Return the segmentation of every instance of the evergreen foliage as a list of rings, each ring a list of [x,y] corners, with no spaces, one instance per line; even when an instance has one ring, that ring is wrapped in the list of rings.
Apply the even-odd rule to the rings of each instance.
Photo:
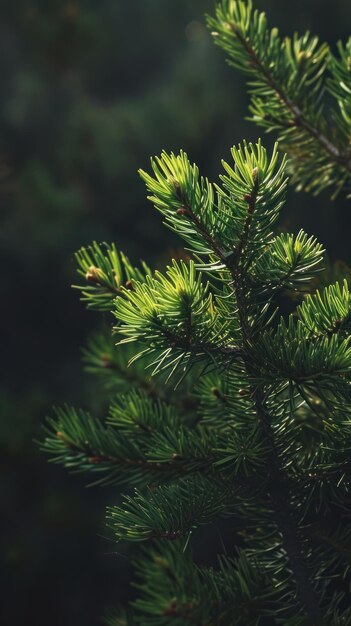
[[[241,71],[247,78],[251,101],[250,110],[253,121],[266,130],[277,135],[281,148],[287,151],[291,160],[290,172],[297,188],[318,193],[327,187],[334,196],[343,189],[349,192],[351,176],[351,156],[350,147],[351,113],[350,99],[351,89],[351,39],[345,44],[339,41],[335,54],[328,44],[319,42],[318,38],[307,32],[301,36],[295,33],[293,37],[281,37],[277,28],[270,28],[265,14],[255,9],[252,0],[221,0],[217,6],[216,16],[207,18],[217,44],[225,51],[231,65]]]
[[[89,369],[105,381],[112,400],[104,420],[70,407],[60,408],[48,422],[43,448],[59,463],[74,471],[87,472],[95,482],[121,485],[125,495],[122,503],[108,508],[107,521],[117,540],[145,544],[136,561],[139,596],[128,609],[108,617],[106,624],[130,626],[199,625],[213,626],[281,624],[287,626],[350,625],[351,613],[347,595],[350,583],[350,464],[351,350],[350,341],[351,299],[347,281],[315,290],[316,276],[323,266],[323,249],[311,235],[276,232],[287,189],[287,163],[275,147],[270,157],[260,142],[234,147],[218,184],[208,182],[182,151],[179,155],[163,153],[152,161],[151,173],[141,172],[150,198],[168,226],[186,242],[188,256],[152,273],[144,264],[137,270],[114,247],[94,245],[77,253],[79,275],[85,280],[80,291],[88,306],[113,313],[114,342],[103,336],[94,337],[84,356]],[[223,517],[231,522],[233,531],[215,565],[198,563],[191,553],[196,529]],[[217,15],[224,16],[224,8],[251,30],[257,28],[263,43],[267,41],[264,18],[251,17],[251,4],[225,2]],[[284,295],[294,293],[295,308],[289,315],[284,304]],[[324,66],[325,48],[318,53],[318,74]],[[292,51],[316,49],[305,40]],[[278,46],[274,35],[268,40]]]
[[[209,22],[218,43],[227,53],[230,63],[248,76],[253,120],[266,130],[275,132],[290,161],[280,157],[276,146],[270,158],[261,143],[234,148],[218,184],[209,183],[185,154],[163,153],[152,161],[151,173],[140,171],[151,199],[167,226],[186,242],[186,254],[162,271],[152,271],[143,263],[137,268],[113,245],[94,243],[76,254],[82,299],[90,309],[112,313],[115,333],[94,335],[84,353],[87,370],[100,379],[112,401],[103,420],[69,406],[57,409],[47,423],[44,450],[71,471],[88,473],[90,483],[122,486],[123,502],[107,509],[107,522],[117,541],[146,542],[135,562],[140,596],[129,606],[106,617],[108,626],[269,624],[334,626],[351,623],[348,594],[350,583],[350,533],[348,529],[350,486],[350,404],[351,350],[349,338],[351,296],[343,267],[328,269],[315,292],[316,276],[323,267],[323,247],[308,234],[277,232],[277,221],[285,201],[288,170],[297,188],[318,193],[327,187],[334,195],[349,188],[351,167],[349,141],[351,118],[350,43],[338,45],[336,54],[310,34],[282,39],[248,0],[222,0]],[[228,517],[233,529],[230,541],[226,541],[216,565],[204,566],[193,555],[193,536],[198,528]],[[295,309],[289,315],[283,298],[294,293]]]

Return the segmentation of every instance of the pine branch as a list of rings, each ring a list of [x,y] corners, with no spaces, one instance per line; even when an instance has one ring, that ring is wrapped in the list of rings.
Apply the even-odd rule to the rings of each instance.
[[[323,248],[313,237],[309,237],[301,230],[296,237],[289,234],[283,234],[276,237],[254,264],[252,279],[252,288],[259,294],[271,297],[282,289],[300,290],[310,283],[311,279],[322,270],[321,264],[323,260]]]
[[[63,465],[72,471],[102,474],[101,480],[93,484],[126,484],[155,485],[196,473],[217,479],[245,476],[242,487],[249,488],[249,478],[262,470],[262,446],[254,432],[250,441],[245,441],[234,431],[225,434],[206,428],[200,424],[193,424],[187,415],[179,416],[176,407],[154,399],[142,392],[135,390],[116,398],[111,404],[106,424],[84,412],[67,407],[56,410],[56,417],[48,420],[47,436],[42,445],[43,450],[53,456],[52,461]]]
[[[138,586],[142,595],[134,603],[136,615],[141,618],[143,624],[161,626],[170,620],[191,626],[195,624],[199,626],[219,626],[232,623],[234,617],[235,623],[253,626],[262,615],[271,614],[266,608],[268,597],[273,605],[276,594],[269,576],[242,551],[233,559],[223,558],[219,560],[218,568],[200,568],[195,566],[191,558],[191,553],[183,551],[176,541],[166,545],[158,543],[154,549],[147,552],[143,560],[139,559],[135,564],[141,581]]]
[[[247,40],[242,34],[235,24],[230,24],[233,33],[237,38],[250,59],[252,66],[256,68],[278,97],[281,102],[291,114],[290,124],[298,127],[302,127],[310,136],[314,138],[329,155],[351,173],[351,160],[340,152],[341,150],[311,122],[308,119],[301,109],[288,95],[284,90],[282,86],[277,83],[273,75],[269,69],[260,59],[256,52]],[[274,121],[277,125],[281,124],[284,129],[286,125],[286,121],[278,120],[275,117]]]
[[[93,244],[87,248],[81,248],[75,255],[78,267],[78,274],[85,279],[85,285],[74,285],[73,287],[80,290],[82,295],[81,300],[87,302],[87,307],[93,309],[100,311],[111,311],[115,298],[122,294],[121,287],[123,286],[128,289],[133,289],[133,280],[143,280],[146,274],[152,273],[145,263],[141,263],[141,270],[132,266],[129,260],[122,252],[118,252],[114,244],[110,246],[105,243],[99,245],[96,241]]]
[[[346,278],[344,279],[342,289],[339,282],[326,288],[322,291],[317,290],[316,294],[311,297],[307,298],[297,310],[298,316],[302,323],[308,330],[312,337],[326,336],[330,338],[333,334],[337,334],[342,338],[347,337],[349,331],[351,327],[351,296]]]
[[[327,44],[319,45],[318,39],[307,33],[300,38],[296,33],[293,38],[280,39],[277,28],[269,29],[265,14],[253,9],[252,0],[221,0],[217,5],[215,17],[208,17],[208,23],[213,32],[215,43],[224,49],[231,65],[238,69],[249,78],[248,87],[252,98],[250,108],[252,120],[267,130],[277,132],[280,145],[287,151],[292,160],[290,170],[298,188],[318,193],[327,187],[332,188],[334,197],[342,188],[349,188],[351,177],[351,156],[349,139],[351,119],[351,110],[345,102],[345,94],[351,92],[347,62],[350,43],[345,49],[339,44],[339,58],[333,57]],[[329,121],[330,113],[325,111],[324,103],[326,87],[336,100],[339,113],[333,106],[331,113],[333,124]]]
[[[194,262],[187,264],[173,261],[172,267],[168,267],[167,274],[155,273],[155,278],[147,277],[146,283],[135,282],[133,291],[123,290],[124,298],[119,299],[116,304],[116,316],[119,324],[116,330],[125,337],[121,343],[138,342],[147,346],[133,358],[138,359],[145,355],[156,355],[152,364],[154,374],[160,371],[170,370],[170,376],[180,369],[183,377],[195,364],[205,361],[227,358],[234,360],[240,358],[240,350],[228,340],[228,334],[225,321],[221,320],[212,297],[208,292],[209,284],[203,284],[201,274],[196,275]]]
[[[205,474],[215,473],[215,462],[220,460],[220,455],[214,452],[214,440],[202,430],[193,433],[192,440],[185,437],[186,430],[181,426],[173,411],[166,406],[158,405],[158,414],[153,413],[157,405],[151,402],[147,411],[144,397],[144,415],[138,414],[138,424],[131,415],[128,421],[121,421],[121,412],[125,406],[125,399],[117,417],[117,406],[112,407],[108,426],[84,412],[67,407],[56,410],[56,417],[48,420],[47,435],[42,445],[42,449],[51,455],[53,462],[62,464],[71,471],[98,474],[103,476],[92,484],[124,484],[141,485],[158,484],[177,477],[197,472]],[[178,422],[176,439],[170,439],[169,422],[174,427]],[[154,428],[150,426],[152,419]]]
[[[285,472],[275,441],[272,425],[275,420],[266,410],[261,383],[257,381],[257,351],[255,347],[255,336],[262,328],[263,318],[253,303],[248,280],[255,253],[271,241],[270,228],[281,206],[281,198],[285,191],[284,178],[284,168],[278,169],[276,153],[269,163],[259,144],[256,149],[249,147],[233,151],[236,169],[224,165],[228,175],[221,178],[226,191],[218,190],[219,196],[228,206],[240,198],[236,208],[240,213],[240,219],[235,222],[236,239],[234,250],[229,254],[223,252],[220,242],[212,233],[210,221],[205,208],[206,222],[203,221],[203,211],[200,205],[194,204],[186,183],[178,170],[179,179],[175,178],[178,168],[183,164],[187,173],[188,167],[184,155],[179,162],[174,156],[162,158],[166,166],[165,173],[172,172],[172,182],[157,170],[157,184],[145,176],[149,189],[155,194],[152,199],[169,220],[179,228],[179,216],[184,217],[193,224],[195,233],[204,243],[207,255],[209,246],[221,263],[219,271],[224,264],[231,274],[232,285],[242,337],[242,348],[241,357],[248,377],[251,381],[251,396],[260,425],[264,443],[268,450],[268,479],[269,487],[266,492],[274,513],[278,529],[282,534],[282,545],[287,554],[297,587],[297,596],[311,624],[322,624],[321,600],[315,589],[315,584],[311,581],[304,550],[304,544],[289,499],[291,484],[289,475]],[[342,346],[337,345],[331,358],[331,368],[349,369],[348,350],[345,343],[345,354],[343,358]],[[174,197],[182,204],[181,216],[175,202]],[[175,214],[169,212],[169,198],[175,209]],[[164,208],[163,194],[167,195],[167,209]],[[317,246],[316,251],[317,260],[320,250]],[[190,172],[195,172],[198,180],[197,170],[193,168]],[[280,337],[278,345],[284,345]]]
[[[136,491],[134,497],[126,496],[122,507],[110,507],[107,511],[107,516],[109,523],[114,530],[118,539],[126,539],[137,542],[153,539],[166,539],[172,541],[186,537],[195,528],[199,525],[208,523],[222,512],[230,507],[233,501],[233,489],[227,484],[213,481],[196,475],[193,479],[182,479],[169,485],[161,486],[154,489],[149,489],[146,494]]]
[[[94,253],[103,276],[96,291],[89,291],[89,303],[113,305],[122,352],[119,356],[114,346],[95,341],[87,358],[93,371],[114,370],[117,393],[113,399],[105,423],[71,408],[61,409],[50,422],[44,448],[55,460],[76,471],[100,472],[101,481],[134,486],[134,493],[126,495],[122,505],[108,508],[108,518],[118,540],[158,543],[160,554],[153,553],[153,564],[143,559],[141,596],[130,615],[121,613],[117,620],[124,625],[161,626],[169,619],[183,625],[220,626],[234,622],[255,626],[264,618],[290,626],[345,625],[350,617],[343,588],[350,577],[349,497],[351,490],[350,452],[351,360],[351,298],[347,280],[308,295],[292,314],[277,319],[278,306],[274,296],[280,288],[305,289],[321,266],[322,247],[306,233],[275,235],[273,231],[286,196],[286,159],[280,160],[276,146],[270,159],[261,143],[232,148],[233,164],[224,163],[220,184],[210,184],[183,152],[178,155],[164,153],[152,161],[153,175],[142,173],[153,202],[169,226],[189,244],[194,260],[175,262],[164,273],[132,270],[114,250],[105,255],[98,246],[82,260],[88,266]],[[235,533],[245,550],[232,557],[221,558],[218,569],[197,568],[186,550],[194,529],[225,515],[232,517]],[[121,261],[117,298],[112,298],[101,287],[115,279],[115,263]],[[155,386],[141,369],[141,356],[162,382]],[[317,75],[309,68],[307,79],[318,83],[323,67],[323,54],[317,58]],[[285,42],[285,52],[294,55],[318,44],[298,41],[293,53]],[[176,391],[169,391],[168,381],[177,374]],[[123,371],[126,360],[137,368],[130,374]],[[231,0],[227,7],[250,6]],[[132,272],[131,285],[125,285],[126,272]],[[279,42],[273,33],[270,40],[275,50]]]

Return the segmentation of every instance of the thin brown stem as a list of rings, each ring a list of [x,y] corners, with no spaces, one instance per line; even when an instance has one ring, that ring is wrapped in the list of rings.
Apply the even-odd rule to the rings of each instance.
[[[56,435],[69,451],[73,455],[84,455],[86,459],[92,466],[106,464],[110,466],[114,466],[128,469],[133,468],[142,468],[146,471],[158,473],[167,472],[171,474],[175,472],[179,472],[183,473],[190,467],[193,469],[195,465],[203,467],[206,471],[211,468],[214,461],[214,457],[183,457],[175,453],[172,460],[164,462],[158,462],[140,458],[119,458],[109,455],[104,454],[96,450],[88,443],[83,447],[68,441],[62,432],[57,432]]]

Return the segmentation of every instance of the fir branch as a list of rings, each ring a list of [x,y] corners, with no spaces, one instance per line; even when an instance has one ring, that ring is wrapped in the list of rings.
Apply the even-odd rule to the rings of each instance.
[[[179,368],[183,376],[197,363],[217,358],[221,359],[230,358],[234,360],[241,357],[240,349],[229,341],[226,321],[221,319],[209,290],[209,284],[203,284],[201,274],[196,274],[194,263],[174,262],[167,270],[166,276],[157,271],[154,278],[148,277],[146,283],[135,282],[133,291],[123,291],[125,297],[117,301],[115,314],[119,324],[117,328],[118,332],[125,337],[121,343],[137,342],[147,346],[133,358],[138,359],[145,355],[154,355],[153,373],[170,370],[172,376]]]
[[[282,289],[299,290],[305,287],[318,272],[322,271],[321,264],[323,260],[323,248],[313,237],[309,237],[301,230],[296,237],[290,234],[281,234],[275,238],[254,264],[251,278],[253,289],[259,294],[271,297]]]
[[[302,127],[310,136],[314,138],[329,155],[351,173],[351,160],[343,154],[340,149],[311,122],[308,119],[300,107],[293,101],[290,98],[281,85],[277,83],[273,75],[267,66],[263,63],[258,55],[247,39],[243,36],[236,24],[232,23],[230,26],[233,33],[237,38],[250,59],[252,66],[256,68],[278,97],[281,102],[291,114],[290,124],[298,127]],[[274,122],[284,128],[288,122],[282,120],[277,120],[275,117]]]
[[[81,248],[75,255],[78,267],[77,271],[79,276],[85,278],[85,285],[75,285],[72,287],[81,291],[81,300],[87,302],[87,307],[93,309],[101,311],[111,311],[115,298],[122,295],[121,287],[123,286],[128,289],[133,289],[133,280],[139,280],[144,279],[145,275],[151,274],[151,271],[145,263],[141,263],[141,269],[132,266],[129,260],[122,252],[118,252],[114,244],[110,245],[104,243],[99,245],[96,241],[92,245],[86,248]]]
[[[277,28],[269,29],[265,14],[255,10],[251,0],[221,0],[217,5],[215,17],[209,17],[208,22],[216,43],[226,51],[230,64],[247,76],[251,103],[252,120],[267,130],[278,132],[278,140],[292,159],[291,172],[298,188],[318,193],[328,187],[332,187],[334,196],[344,187],[349,188],[351,177],[351,156],[349,138],[351,111],[345,100],[345,94],[351,93],[347,62],[350,44],[345,49],[340,44],[338,50],[339,56],[334,58],[327,44],[319,45],[318,38],[307,33],[300,37],[296,34],[291,38],[287,37],[280,39]],[[330,113],[325,111],[324,103],[326,87],[336,100],[339,113],[333,106]],[[333,120],[332,126],[329,117]]]
[[[89,414],[70,407],[56,409],[56,417],[48,419],[47,434],[41,448],[51,455],[53,462],[62,464],[71,471],[80,473],[84,472],[103,475],[94,484],[137,484],[146,485],[159,483],[195,472],[212,473],[214,462],[220,458],[213,455],[213,442],[207,444],[203,432],[198,433],[198,440],[195,433],[192,447],[189,443],[184,455],[178,444],[184,438],[179,425],[178,436],[171,447],[167,427],[163,424],[163,432],[158,432],[152,438],[153,431],[145,427],[140,428],[141,436],[132,438],[125,424],[119,425],[117,438],[113,426],[106,426],[100,421],[92,418]],[[116,411],[114,411],[109,421],[116,426]],[[159,426],[160,422],[156,417],[156,422]],[[148,434],[147,440],[142,436]],[[155,417],[151,413],[149,419]]]
[[[166,223],[190,245],[196,261],[173,263],[166,272],[132,276],[132,290],[118,281],[119,296],[113,303],[124,356],[117,357],[111,345],[106,351],[109,371],[114,365],[119,394],[112,400],[106,424],[72,408],[61,409],[49,423],[44,449],[72,470],[100,472],[101,482],[123,483],[135,487],[134,494],[127,494],[122,505],[108,509],[108,518],[118,540],[159,542],[161,554],[154,567],[144,561],[142,593],[131,616],[122,614],[122,623],[162,626],[168,620],[191,625],[221,626],[233,621],[255,625],[265,617],[288,626],[346,624],[350,616],[343,593],[343,578],[349,575],[349,531],[345,528],[351,488],[350,461],[351,350],[349,333],[351,299],[347,281],[327,288],[307,297],[294,313],[275,322],[274,296],[282,286],[295,289],[310,282],[323,256],[320,244],[303,233],[275,236],[272,230],[279,217],[287,187],[285,158],[280,161],[276,146],[270,159],[260,141],[256,146],[246,143],[232,150],[233,164],[223,163],[224,171],[217,186],[205,180],[184,153],[163,155],[152,162],[153,175],[142,173],[156,208],[163,214]],[[234,558],[221,558],[219,569],[198,569],[184,552],[195,528],[225,515],[232,516],[245,549]],[[167,373],[169,379],[178,371],[182,382],[166,403],[145,384],[143,389],[126,391],[129,383],[137,384],[144,379],[140,365],[131,379],[122,372],[127,353],[131,365],[143,355],[153,374]],[[107,282],[111,279],[115,255],[105,257],[99,248],[94,249]],[[96,343],[89,356],[91,368],[101,368],[101,345]],[[317,75],[309,68],[308,78],[319,82],[324,50],[317,58]],[[191,407],[181,412],[183,389],[190,393]],[[316,44],[296,40],[294,54]],[[209,274],[211,282],[204,281],[200,268]],[[101,294],[89,292],[96,305]]]
[[[273,155],[270,165],[264,151],[259,144],[256,148],[250,147],[233,151],[235,170],[225,165],[228,176],[222,178],[226,192],[219,190],[219,197],[230,207],[238,196],[239,202],[236,208],[240,213],[240,219],[236,227],[237,237],[234,250],[229,254],[224,255],[218,241],[199,219],[198,215],[202,215],[199,205],[195,204],[197,219],[193,218],[194,210],[190,200],[185,213],[184,196],[191,197],[188,192],[180,195],[181,183],[173,184],[174,194],[182,204],[182,216],[186,216],[194,225],[196,232],[227,267],[230,272],[242,338],[242,357],[247,375],[251,381],[251,396],[262,431],[263,440],[269,451],[266,458],[269,464],[267,473],[269,485],[266,493],[276,517],[277,526],[282,535],[282,545],[287,554],[297,587],[297,596],[311,624],[322,623],[321,601],[310,578],[309,571],[303,556],[304,546],[289,500],[290,480],[283,467],[275,442],[272,427],[273,418],[265,408],[264,397],[260,384],[254,381],[257,377],[255,363],[257,356],[254,346],[254,337],[262,326],[262,317],[253,306],[251,293],[248,287],[248,272],[255,253],[271,239],[270,226],[276,219],[285,192],[284,177],[284,165],[277,171],[277,153]],[[164,212],[162,195],[167,191],[167,199],[171,193],[170,183],[158,173],[156,184],[148,176],[147,183],[149,188],[155,194],[152,199]],[[175,164],[187,163],[183,159],[177,163],[172,155],[170,160],[163,157],[175,177]],[[167,207],[167,220],[175,219],[178,225],[179,214],[174,218]],[[180,181],[182,174],[178,172]]]
[[[176,408],[161,401],[152,399],[144,393],[134,389],[128,394],[116,398],[110,408],[106,424],[84,412],[67,406],[56,410],[56,416],[48,420],[47,435],[41,448],[52,456],[52,461],[63,465],[73,472],[101,473],[102,479],[93,484],[130,484],[153,485],[172,480],[178,477],[198,473],[216,478],[233,475],[233,467],[226,468],[226,460],[229,453],[225,445],[229,447],[231,459],[236,459],[238,469],[244,463],[246,482],[241,487],[249,486],[248,480],[253,473],[262,467],[260,442],[252,440],[250,449],[244,450],[242,441],[233,433],[231,437],[221,437],[221,434],[198,425],[189,426],[186,416],[179,417]]]
[[[138,559],[136,565],[140,580],[138,587],[142,594],[134,603],[136,615],[141,617],[145,625],[163,626],[165,618],[169,620],[173,618],[176,624],[180,618],[182,624],[202,626],[219,626],[233,622],[253,626],[263,615],[270,615],[270,611],[266,609],[268,597],[273,605],[277,592],[273,588],[270,577],[242,550],[235,559],[220,558],[217,568],[201,568],[194,565],[189,551],[183,551],[176,541],[166,545],[158,543],[155,548],[146,552],[143,559]]]
[[[118,539],[126,539],[137,542],[153,539],[165,539],[173,541],[186,537],[193,529],[202,524],[209,523],[212,519],[232,505],[233,501],[233,490],[228,484],[216,482],[196,475],[193,479],[182,479],[169,485],[161,486],[154,489],[149,489],[146,494],[136,491],[134,497],[126,496],[122,507],[110,507],[107,511],[108,520]]]

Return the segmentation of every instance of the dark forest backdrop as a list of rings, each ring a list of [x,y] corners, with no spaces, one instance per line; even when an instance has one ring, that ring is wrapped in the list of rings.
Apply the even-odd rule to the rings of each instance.
[[[128,597],[129,565],[122,547],[110,543],[101,524],[105,503],[117,501],[113,490],[85,489],[82,478],[67,476],[62,469],[49,465],[34,442],[52,405],[67,402],[99,410],[101,393],[82,372],[79,351],[98,319],[86,312],[70,285],[74,280],[73,252],[93,239],[113,241],[136,261],[141,257],[156,265],[178,244],[164,229],[146,197],[137,175],[138,167],[147,167],[149,155],[183,147],[209,177],[216,178],[219,158],[244,137],[255,139],[259,131],[245,120],[247,100],[243,79],[225,65],[221,52],[214,47],[204,25],[203,13],[213,11],[213,0],[110,0],[71,2],[60,0],[1,0],[0,5],[0,73],[1,77],[0,160],[1,215],[0,258],[2,292],[1,425],[1,518],[5,523],[2,560],[4,576],[0,606],[1,623],[8,625],[95,626],[105,607]],[[351,202],[339,199],[332,205],[327,196],[313,198],[290,191],[285,224],[295,230],[301,226],[318,237],[335,257],[350,263]],[[310,29],[331,43],[351,33],[351,6],[344,0],[334,0],[333,5],[319,0],[256,0],[257,7],[265,9],[284,34]]]

